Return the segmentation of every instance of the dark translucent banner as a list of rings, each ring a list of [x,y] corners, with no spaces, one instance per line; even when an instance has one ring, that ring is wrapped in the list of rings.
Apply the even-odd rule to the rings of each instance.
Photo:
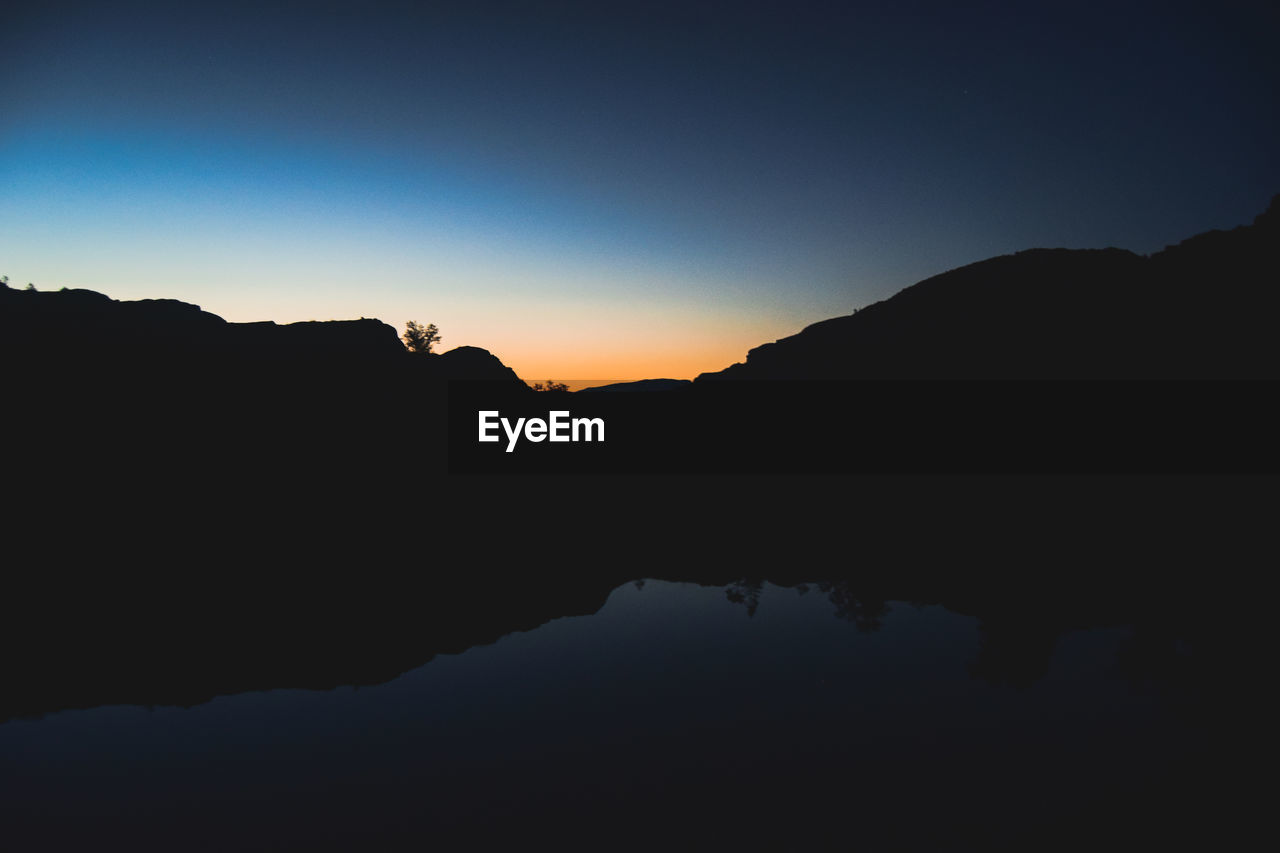
[[[589,473],[1023,474],[1244,474],[1277,472],[1278,383],[1270,381],[1210,382],[1138,381],[1094,382],[943,381],[741,382],[694,385],[667,391],[586,393],[528,392],[484,382],[453,382],[449,391],[448,460],[450,473]]]

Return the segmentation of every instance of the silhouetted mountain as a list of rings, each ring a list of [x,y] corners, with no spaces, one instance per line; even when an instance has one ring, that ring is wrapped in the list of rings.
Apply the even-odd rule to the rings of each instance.
[[[73,482],[76,495],[103,495],[128,483],[147,495],[173,494],[185,500],[208,499],[218,491],[246,495],[291,485],[295,498],[315,494],[384,489],[389,471],[411,459],[443,471],[447,379],[490,380],[516,395],[532,393],[511,369],[486,350],[465,346],[442,354],[409,353],[391,326],[372,319],[291,323],[230,323],[195,306],[172,300],[117,301],[88,290],[41,292],[0,288],[0,354],[7,368],[5,403],[21,416],[29,440],[23,451],[8,453],[13,491],[28,501],[67,500],[64,490]]]
[[[1115,248],[1098,250],[1036,249],[990,259],[934,276],[851,315],[819,322],[792,336],[750,350],[746,361],[697,379],[1053,379],[1280,378],[1280,337],[1275,336],[1272,319],[1280,308],[1280,209],[1279,195],[1252,225],[1198,235],[1147,257]]]
[[[645,379],[636,381],[616,383],[580,389],[579,393],[584,392],[638,392],[669,391],[685,387],[691,384],[691,380],[661,379]]]
[[[422,373],[430,378],[446,380],[452,379],[467,380],[493,380],[526,385],[511,368],[507,367],[495,356],[487,350],[478,347],[462,346],[441,354],[428,354],[416,357],[421,364]]]
[[[443,354],[420,355],[407,352],[393,327],[374,319],[277,324],[273,322],[231,323],[196,306],[175,300],[118,301],[96,292],[82,289],[47,292],[0,288],[0,352],[31,369],[89,369],[113,362],[125,364],[132,370],[168,370],[175,367],[222,370],[248,365],[259,369],[280,366],[332,369],[375,365],[413,368],[417,374],[434,379],[486,379],[519,382],[514,372],[485,350],[463,346]]]

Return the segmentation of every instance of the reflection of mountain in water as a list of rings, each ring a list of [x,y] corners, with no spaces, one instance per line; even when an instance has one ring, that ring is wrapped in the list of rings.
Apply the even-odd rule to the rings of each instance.
[[[342,585],[301,587],[302,580],[252,583],[252,595],[234,585],[186,593],[179,607],[155,608],[154,590],[133,588],[117,579],[87,590],[76,600],[31,601],[7,620],[3,666],[8,684],[0,719],[108,704],[192,705],[222,694],[287,687],[325,688],[383,683],[442,654],[454,654],[563,617],[596,613],[625,576],[603,572],[571,578],[524,575],[447,576],[415,589],[408,598],[392,592],[384,600]],[[1186,674],[1188,666],[1213,667],[1225,653],[1223,632],[1238,633],[1234,627],[1204,616],[1196,596],[1175,588],[1156,592],[1113,586],[1104,598],[1073,584],[1032,586],[1015,580],[969,578],[963,594],[948,580],[918,572],[895,580],[867,575],[818,581],[785,573],[770,575],[771,582],[829,599],[834,618],[847,621],[860,632],[877,632],[894,606],[935,604],[979,620],[982,643],[970,674],[985,681],[1027,687],[1046,672],[1058,637],[1071,630],[1110,625],[1132,625],[1137,632],[1122,665],[1134,679]],[[663,580],[724,587],[726,599],[741,606],[746,617],[756,616],[766,579],[686,572]]]
[[[78,671],[52,674],[65,687],[92,665],[105,669],[102,697],[63,688],[60,701],[197,701],[226,689],[394,681],[375,690],[245,695],[183,711],[110,708],[0,724],[0,752],[14,773],[0,784],[8,841],[80,839],[103,827],[102,812],[146,849],[218,849],[250,823],[264,847],[407,848],[502,844],[550,835],[575,848],[625,830],[624,849],[692,837],[733,846],[808,849],[853,843],[867,849],[1042,849],[1063,844],[1094,848],[1231,838],[1221,823],[1238,791],[1214,745],[1238,736],[1242,690],[1235,677],[1249,648],[1226,639],[1230,618],[1189,619],[1203,603],[1131,589],[1106,598],[1060,587],[1040,597],[1011,577],[964,598],[940,571],[907,579],[860,572],[804,584],[780,572],[778,582],[688,572],[617,587],[603,608],[612,580],[520,580],[507,576],[426,586],[377,609],[363,596],[286,596],[256,609],[218,599],[196,624],[133,624],[149,641],[80,644]],[[399,669],[563,614],[598,612],[594,617],[558,621],[394,678]],[[962,615],[931,605],[928,592],[945,594]],[[34,685],[21,679],[7,686],[19,697]]]

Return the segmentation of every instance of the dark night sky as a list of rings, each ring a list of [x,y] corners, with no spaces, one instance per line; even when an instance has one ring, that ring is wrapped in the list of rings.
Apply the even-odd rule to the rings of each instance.
[[[120,298],[175,296],[236,320],[377,316],[398,326],[410,317],[439,324],[447,347],[469,343],[490,348],[526,378],[689,376],[740,360],[747,348],[887,296],[923,277],[986,257],[1033,246],[1122,247],[1148,253],[1197,232],[1249,222],[1280,189],[1280,37],[1272,4],[822,4],[365,3],[37,4],[4,12],[0,27],[0,268],[21,285],[90,287]]]

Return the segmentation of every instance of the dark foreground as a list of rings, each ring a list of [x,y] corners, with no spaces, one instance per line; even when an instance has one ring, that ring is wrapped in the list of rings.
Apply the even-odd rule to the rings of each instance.
[[[1094,253],[1071,257],[1108,275],[1078,277],[1057,253],[1022,255],[945,275],[898,301],[758,350],[736,374],[791,380],[770,387],[705,379],[688,388],[637,395],[537,395],[485,350],[411,356],[382,323],[230,324],[179,302],[115,303],[96,293],[0,293],[8,440],[3,455],[5,566],[0,624],[0,848],[19,850],[359,850],[539,847],[931,850],[1240,849],[1268,805],[1257,779],[1266,718],[1276,497],[1274,286],[1274,210],[1248,227],[1196,239],[1161,261]],[[524,457],[468,442],[480,408],[519,414],[597,406],[610,421],[606,454],[536,443]],[[1027,263],[1064,286],[1110,281],[1105,313],[1088,300],[1064,314],[1053,286],[1012,313],[1054,321],[1010,325],[983,292],[1022,294]],[[939,324],[969,343],[903,363],[886,335],[899,310],[946,295],[944,310],[912,311],[911,335]],[[953,302],[1015,336],[996,339],[954,322]],[[1220,308],[1206,313],[1199,284],[1217,281]]]
[[[9,573],[4,618],[0,817],[9,849],[423,849],[504,845],[783,849],[1195,849],[1243,840],[1265,803],[1249,772],[1260,741],[1268,616],[1263,583],[1275,556],[1264,533],[1275,510],[1272,478],[975,477],[587,478],[447,478],[426,482],[419,503],[399,492],[327,504],[293,489],[223,497],[136,498],[90,507],[74,502],[27,514],[12,535],[44,544]]]

